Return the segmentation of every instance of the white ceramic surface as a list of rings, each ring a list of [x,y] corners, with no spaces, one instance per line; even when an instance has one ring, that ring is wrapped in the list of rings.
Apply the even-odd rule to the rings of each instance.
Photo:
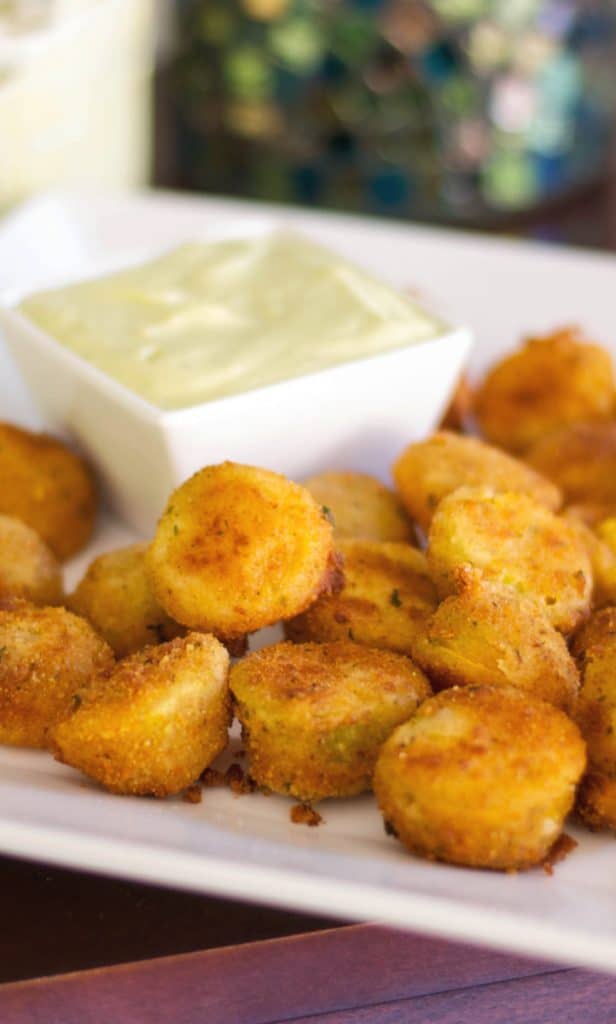
[[[563,961],[616,970],[616,847],[612,838],[569,829],[580,845],[550,878],[540,870],[512,876],[425,863],[408,855],[394,839],[385,836],[380,818],[370,797],[321,805],[325,823],[314,830],[289,823],[289,800],[257,795],[234,797],[226,790],[205,790],[202,805],[118,798],[104,793],[45,754],[0,748],[0,850],[21,856],[239,898],[359,920],[378,920],[403,927]],[[386,266],[397,284],[409,283],[435,297],[436,308],[447,308],[453,321],[470,322],[480,338],[473,365],[478,370],[511,345],[522,332],[577,321],[616,352],[615,260],[610,257],[354,219],[296,214],[290,220],[333,244],[340,236],[373,268]],[[238,212],[238,204],[147,197],[133,200],[74,200],[41,203],[49,228],[66,228],[69,248],[76,234],[93,259],[130,237],[132,217],[154,222],[160,239],[172,243],[200,218]],[[0,272],[6,285],[36,285],[37,247],[21,223],[17,238],[10,222],[0,233]],[[35,423],[34,411],[4,362],[0,367],[2,415]],[[110,520],[102,526],[91,553],[125,542],[131,534]],[[86,553],[69,570],[72,583],[89,558]]]
[[[269,468],[299,480],[325,467],[359,469],[386,478],[388,467],[407,442],[424,435],[436,425],[470,350],[471,333],[463,328],[446,330],[437,338],[242,394],[176,411],[164,411],[152,405],[49,337],[15,308],[0,308],[0,324],[15,360],[49,428],[76,439],[98,471],[113,511],[144,535],[152,532],[172,489],[203,466],[228,459]],[[77,224],[68,217],[64,225],[72,232],[70,254],[79,256],[79,277],[95,275],[104,254],[106,268],[126,264],[127,254],[148,248],[152,254],[165,248],[166,237],[159,237],[156,217],[133,217],[123,238],[92,258]],[[206,206],[181,237],[183,241],[275,230],[287,221],[285,213],[219,213]],[[53,230],[42,232],[43,217],[37,202],[14,216],[13,225],[39,237],[37,256],[50,286],[74,280],[74,272],[64,273]],[[361,254],[346,244],[342,229],[330,242],[330,247],[361,262]],[[379,276],[391,280],[390,267],[386,263]],[[32,289],[28,286],[13,290],[13,299]]]

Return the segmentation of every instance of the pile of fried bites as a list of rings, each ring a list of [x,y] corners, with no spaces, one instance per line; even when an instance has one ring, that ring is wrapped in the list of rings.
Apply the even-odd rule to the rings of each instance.
[[[250,777],[262,791],[285,794],[307,805],[325,798],[345,798],[373,789],[388,830],[417,855],[457,864],[513,871],[550,861],[570,810],[591,828],[616,828],[616,426],[614,374],[610,354],[571,328],[529,341],[493,368],[475,391],[463,382],[440,432],[408,446],[392,467],[397,493],[359,472],[324,472],[300,485],[267,470],[227,462],[204,468],[172,493],[153,539],[95,558],[73,594],[64,597],[59,563],[88,542],[97,505],[92,477],[82,460],[57,440],[0,424],[0,742],[48,750],[115,793],[163,796],[193,790],[227,744],[232,716],[239,718]],[[281,622],[287,639],[240,658],[250,633]]]

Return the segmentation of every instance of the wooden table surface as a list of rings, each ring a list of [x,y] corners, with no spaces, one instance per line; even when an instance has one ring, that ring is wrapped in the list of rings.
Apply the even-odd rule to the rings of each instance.
[[[0,1024],[261,1024],[289,1021],[329,1024],[478,1024],[551,1024],[606,1024],[616,1016],[616,977],[548,964],[373,926],[342,926],[334,921],[167,890],[0,858],[0,903],[4,915],[0,943]]]

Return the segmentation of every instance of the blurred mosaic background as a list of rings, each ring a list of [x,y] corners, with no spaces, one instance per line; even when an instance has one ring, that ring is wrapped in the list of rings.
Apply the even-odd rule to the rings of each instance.
[[[183,185],[214,192],[427,219],[480,222],[505,211],[526,210],[595,178],[607,163],[616,104],[616,2],[610,0],[375,0],[177,0],[176,53],[171,78],[178,123],[179,166]]]

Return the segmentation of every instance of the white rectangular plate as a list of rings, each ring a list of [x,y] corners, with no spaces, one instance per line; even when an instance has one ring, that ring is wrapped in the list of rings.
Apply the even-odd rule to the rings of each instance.
[[[407,928],[548,958],[616,970],[616,849],[613,838],[570,830],[580,845],[550,878],[541,869],[514,876],[452,868],[416,860],[386,835],[371,797],[322,804],[324,824],[314,830],[289,823],[290,800],[258,795],[235,797],[227,790],[205,789],[203,803],[194,806],[175,799],[163,802],[109,796],[43,753],[0,748],[0,850],[21,856],[200,891],[360,920],[376,920]],[[611,257],[335,215],[277,211],[277,216],[370,268],[397,286],[412,286],[457,322],[469,323],[479,338],[473,368],[477,372],[518,340],[521,334],[577,322],[616,353],[615,261]],[[48,196],[0,226],[0,290],[36,286],[42,248],[53,246],[61,271],[83,270],[84,251],[94,266],[124,246],[128,255],[193,237],[219,217],[239,217],[249,226],[268,213],[268,208],[247,204],[146,194],[132,197]],[[2,417],[36,425],[36,413],[0,350],[0,397]],[[119,523],[104,522],[91,549],[70,567],[69,584],[75,581],[92,554],[132,539]]]

